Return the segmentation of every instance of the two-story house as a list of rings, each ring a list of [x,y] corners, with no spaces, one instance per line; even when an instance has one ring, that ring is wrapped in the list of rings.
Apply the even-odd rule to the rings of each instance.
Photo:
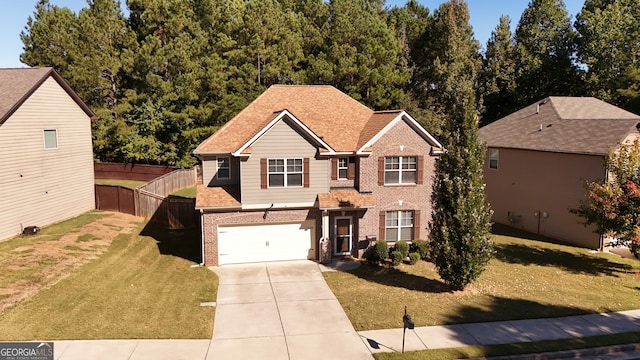
[[[18,69],[0,69],[0,240],[16,236],[28,228],[41,227],[73,217],[95,208],[93,157],[91,129],[91,120],[95,115],[53,68],[22,68]]]
[[[374,111],[331,86],[303,86],[273,85],[216,132],[198,146],[194,152],[202,161],[203,184],[197,188],[196,209],[201,212],[203,260],[207,265],[298,259],[319,259],[327,256],[360,255],[371,239],[385,239],[389,242],[425,238],[431,210],[431,193],[435,161],[442,148],[441,144],[405,111]]]
[[[596,226],[584,226],[584,220],[570,211],[586,200],[587,192],[584,186],[585,182],[604,181],[608,178],[605,160],[608,153],[618,148],[621,144],[631,142],[639,136],[640,116],[592,97],[567,97],[551,96],[523,108],[480,129],[479,137],[487,146],[484,169],[485,188],[487,199],[493,210],[493,221],[557,239],[579,246],[594,249],[602,248],[605,240],[594,231]]]

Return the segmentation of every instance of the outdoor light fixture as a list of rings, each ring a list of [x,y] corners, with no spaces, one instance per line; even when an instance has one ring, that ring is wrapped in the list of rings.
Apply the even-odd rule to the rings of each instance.
[[[274,207],[274,206],[273,202],[270,207],[266,209],[265,210],[265,211],[263,215],[263,220],[267,220],[266,219],[269,213],[270,209]]]

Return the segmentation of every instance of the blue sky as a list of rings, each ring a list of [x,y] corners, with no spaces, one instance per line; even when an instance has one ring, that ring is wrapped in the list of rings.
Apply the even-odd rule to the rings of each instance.
[[[2,8],[0,12],[0,42],[1,46],[0,59],[0,68],[26,67],[19,60],[19,56],[22,52],[22,44],[19,34],[25,27],[29,16],[33,14],[37,0],[23,0],[13,1],[3,0]],[[528,6],[529,0],[467,0],[470,13],[470,22],[473,27],[475,36],[484,48],[492,32],[495,28],[501,15],[509,15],[511,19],[512,30],[519,20],[524,9]],[[86,7],[86,0],[49,0],[53,5],[65,6],[77,13],[81,8]],[[585,0],[564,0],[569,13],[573,20],[576,14],[581,10]],[[444,0],[417,0],[432,11],[438,7]],[[387,0],[386,4],[390,7],[394,5],[403,6],[407,0]]]

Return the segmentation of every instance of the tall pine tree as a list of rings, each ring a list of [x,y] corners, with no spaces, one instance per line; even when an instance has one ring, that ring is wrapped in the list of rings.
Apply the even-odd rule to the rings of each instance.
[[[433,260],[439,274],[446,284],[453,289],[462,289],[479,277],[492,255],[492,244],[490,232],[491,222],[491,211],[485,199],[483,176],[483,167],[485,148],[479,143],[477,135],[478,125],[478,116],[475,85],[477,76],[477,44],[471,39],[472,33],[468,21],[468,6],[461,0],[453,0],[441,5],[436,15],[441,45],[445,46],[443,51],[434,63],[435,85],[438,89],[441,105],[447,110],[442,135],[446,151],[436,163],[436,174],[433,186],[432,201],[433,210],[430,225],[431,247]]]
[[[575,32],[571,26],[564,2],[560,0],[532,0],[523,13],[517,26],[515,33],[517,64],[517,91],[520,95],[519,108],[548,96],[559,95],[579,95],[583,93],[583,88],[580,71],[574,61],[575,57]]]
[[[640,113],[640,49],[640,6],[636,0],[587,0],[582,10],[578,15],[575,25],[578,33],[578,53],[580,61],[587,67],[586,80],[588,93],[591,95],[636,113]]]
[[[483,99],[484,110],[482,116],[481,126],[487,124],[509,114],[514,111],[518,110],[516,102],[517,98],[515,77],[516,73],[515,56],[515,48],[511,34],[510,27],[510,20],[508,16],[502,16],[497,27],[492,33],[491,38],[488,40],[483,60],[483,65],[480,77],[480,84],[479,91]]]

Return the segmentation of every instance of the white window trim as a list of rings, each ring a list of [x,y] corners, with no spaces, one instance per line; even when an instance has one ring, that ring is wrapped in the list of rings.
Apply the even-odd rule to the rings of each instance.
[[[231,164],[230,157],[217,157],[216,160],[216,179],[225,180],[227,180],[231,178]],[[219,170],[221,169],[227,169],[228,171],[228,176],[224,177],[219,176]],[[226,159],[227,161],[228,167],[220,167],[220,163],[218,161],[221,159]]]
[[[337,179],[340,180],[348,180],[349,178],[349,158],[347,157],[339,157],[337,161],[338,161],[337,168]],[[340,170],[345,170],[346,172],[346,176],[341,178],[340,174]],[[345,166],[341,167],[340,164],[341,160],[345,160]]]
[[[489,152],[489,168],[497,170],[499,167],[499,149],[491,149],[490,147]],[[493,166],[492,162],[495,162],[495,166]]]
[[[43,129],[43,148],[46,150],[54,150],[59,148],[59,144],[58,139],[57,129]],[[55,147],[47,147],[46,140],[46,135],[45,135],[47,131],[53,131],[55,135]]]
[[[304,158],[268,158],[267,163],[267,188],[300,188],[304,187]],[[273,160],[284,160],[284,172],[270,172],[270,162]],[[287,164],[288,160],[300,160],[301,164],[301,171],[288,172],[287,168]],[[270,175],[274,174],[283,174],[283,186],[271,186]],[[301,174],[301,185],[288,185],[288,174]]]
[[[405,228],[412,228],[412,239],[407,239],[404,241],[411,242],[415,234],[413,230],[415,226],[415,210],[398,210],[396,211],[385,211],[385,238],[386,236],[387,229],[397,229],[397,239],[384,239],[388,242],[396,242],[404,239],[399,238],[401,237],[402,229]],[[392,226],[387,226],[388,213],[393,212],[397,213],[397,221],[396,225]],[[401,225],[402,221],[402,212],[410,212],[412,217],[411,225]]]
[[[333,255],[347,255],[351,253],[349,251],[345,252],[336,252],[337,248],[337,226],[338,220],[343,219],[348,219],[349,221],[349,231],[348,246],[350,250],[353,245],[353,217],[351,216],[336,216],[334,219],[334,233],[333,244],[334,248]]]
[[[417,184],[417,180],[418,156],[385,156],[384,161],[384,170],[385,174],[384,179],[384,184],[393,186],[394,185],[413,185]],[[415,169],[409,169],[403,170],[402,166],[403,164],[403,159],[408,159],[411,158],[415,159]],[[387,172],[398,172],[398,183],[387,183],[386,178]],[[398,158],[398,169],[386,169],[387,160],[392,158]],[[402,176],[404,172],[408,172],[411,171],[415,174],[413,182],[403,182]]]

